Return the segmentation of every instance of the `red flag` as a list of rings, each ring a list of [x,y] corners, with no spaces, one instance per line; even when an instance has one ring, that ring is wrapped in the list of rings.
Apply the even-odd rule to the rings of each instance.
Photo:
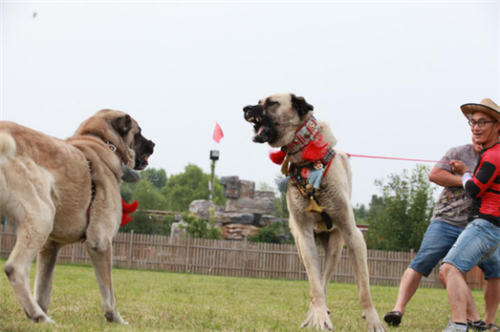
[[[218,144],[220,141],[224,136],[224,135],[221,128],[217,122],[214,131],[213,138]]]

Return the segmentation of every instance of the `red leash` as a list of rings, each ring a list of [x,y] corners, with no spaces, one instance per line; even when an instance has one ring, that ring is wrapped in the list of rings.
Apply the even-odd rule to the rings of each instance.
[[[427,162],[442,163],[446,163],[450,164],[450,162],[448,161],[424,160],[420,159],[396,158],[392,157],[370,156],[366,155],[361,155],[346,153],[348,157],[358,157],[363,158],[382,159],[391,160],[410,161]]]

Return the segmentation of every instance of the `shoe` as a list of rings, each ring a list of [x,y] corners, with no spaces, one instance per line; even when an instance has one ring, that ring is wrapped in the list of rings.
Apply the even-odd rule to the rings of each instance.
[[[388,312],[384,317],[384,321],[390,326],[394,326],[395,327],[399,326],[402,320],[403,314],[399,311],[390,311],[392,312]]]
[[[447,326],[442,332],[468,332],[469,330],[468,326],[466,325],[459,325],[453,322],[450,322]]]
[[[467,320],[467,324],[469,329],[473,331],[488,331],[489,329],[488,325],[483,321],[481,319],[477,324],[471,321],[472,320]]]
[[[491,332],[500,332],[500,326],[499,328],[496,324],[492,323],[487,326],[487,331],[488,331],[492,328],[497,328]]]

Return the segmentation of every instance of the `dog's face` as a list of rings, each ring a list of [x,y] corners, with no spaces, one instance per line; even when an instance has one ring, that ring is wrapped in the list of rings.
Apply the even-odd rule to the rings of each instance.
[[[142,170],[146,168],[148,164],[148,157],[153,154],[155,144],[142,135],[142,131],[137,122],[129,115],[121,111],[105,110],[101,110],[92,117],[83,123],[75,134],[83,135],[91,133],[97,135],[102,138],[115,145],[117,149],[117,153],[121,158],[123,163],[136,170]]]
[[[264,98],[259,101],[257,105],[250,105],[243,108],[245,120],[253,124],[255,133],[253,139],[254,142],[261,143],[267,143],[273,147],[281,147],[291,142],[294,138],[295,132],[305,119],[312,115],[313,106],[307,103],[303,97],[298,97],[290,93],[285,94],[275,94]]]

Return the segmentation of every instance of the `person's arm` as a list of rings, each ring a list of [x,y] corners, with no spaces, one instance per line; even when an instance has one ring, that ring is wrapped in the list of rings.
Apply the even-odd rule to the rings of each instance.
[[[429,181],[430,181],[440,186],[447,187],[461,187],[462,185],[462,177],[451,173],[448,171],[435,166],[435,168],[434,166],[429,174]]]
[[[466,191],[471,197],[476,198],[482,196],[485,191],[489,188],[495,179],[497,171],[497,167],[494,162],[491,162],[487,160],[481,160],[481,163],[479,169],[473,177],[467,181],[465,183],[464,187]]]
[[[491,153],[489,154],[483,154],[477,172],[473,175],[468,172],[465,165],[460,161],[453,160],[451,163],[453,171],[463,176],[462,180],[463,186],[468,194],[473,198],[481,197],[485,191],[491,186],[496,177],[498,161],[498,156]]]

